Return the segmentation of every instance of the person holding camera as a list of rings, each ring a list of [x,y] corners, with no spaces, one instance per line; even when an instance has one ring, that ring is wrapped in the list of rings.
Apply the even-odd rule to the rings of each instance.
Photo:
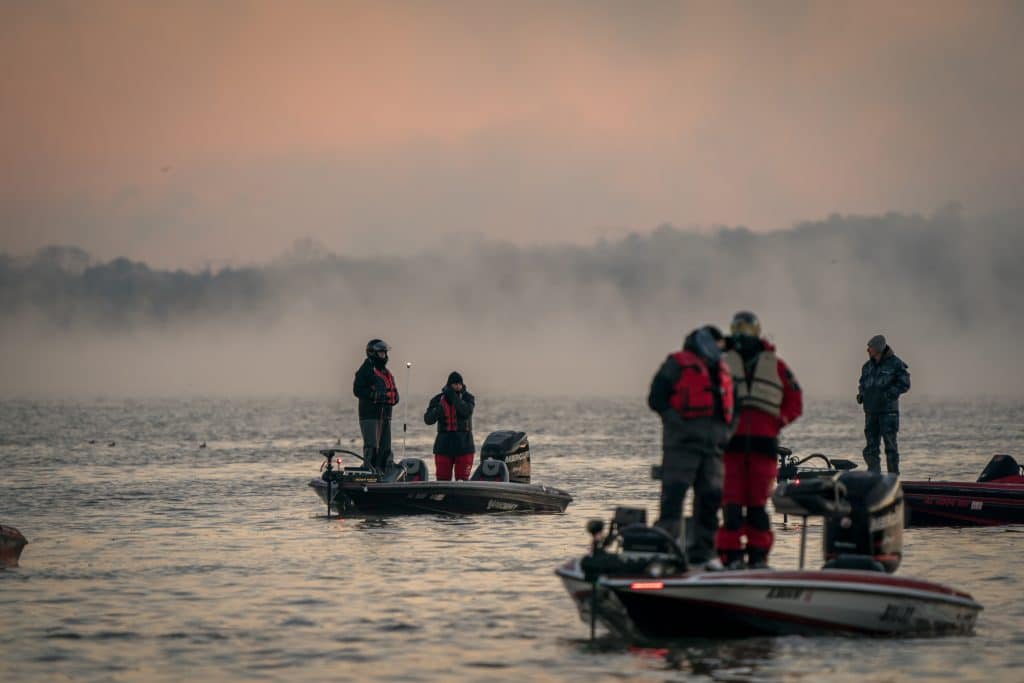
[[[442,481],[457,480],[469,480],[475,453],[475,448],[472,430],[472,415],[475,408],[475,398],[466,388],[461,374],[454,370],[449,375],[446,383],[441,392],[432,398],[424,415],[424,420],[427,425],[437,424],[437,434],[433,447],[437,480]]]

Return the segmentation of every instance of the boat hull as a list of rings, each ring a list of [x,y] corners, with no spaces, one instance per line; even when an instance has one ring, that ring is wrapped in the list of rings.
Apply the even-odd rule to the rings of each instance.
[[[339,512],[352,512],[370,514],[476,514],[506,512],[563,512],[573,498],[564,491],[543,485],[480,481],[456,481],[448,482],[428,481],[423,482],[369,483],[346,482],[332,486],[332,507]],[[308,483],[323,502],[327,502],[327,483],[320,479],[314,479]]]
[[[905,504],[908,509],[907,526],[917,527],[928,526],[988,526],[1014,524],[1024,524],[1024,484],[991,482],[978,483],[958,482],[904,481],[902,484]]]
[[[597,583],[597,619],[614,634],[635,640],[689,637],[722,638],[773,635],[831,635],[906,636],[970,633],[982,608],[970,596],[931,582],[904,579],[877,572],[849,570],[825,570],[821,571],[734,571],[695,573],[674,577],[657,578],[645,577],[600,578]],[[584,622],[589,623],[594,596],[577,559],[556,570],[577,607]]]

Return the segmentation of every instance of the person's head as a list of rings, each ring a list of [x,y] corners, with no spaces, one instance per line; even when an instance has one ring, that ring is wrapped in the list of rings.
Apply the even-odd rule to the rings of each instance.
[[[366,346],[366,356],[376,365],[381,366],[386,365],[388,358],[389,345],[381,339],[371,339]]]
[[[872,361],[878,361],[881,357],[887,346],[886,340],[884,336],[879,334],[872,337],[867,344],[867,352]]]
[[[755,352],[761,348],[760,340],[761,326],[759,319],[753,312],[743,310],[735,314],[730,324],[730,334],[733,346],[741,355],[750,352]]]
[[[453,371],[449,374],[446,385],[452,388],[454,391],[459,392],[463,391],[465,387],[462,375],[458,371]]]
[[[706,331],[712,338],[719,349],[725,349],[725,339],[720,329],[714,325],[705,325],[702,329]]]

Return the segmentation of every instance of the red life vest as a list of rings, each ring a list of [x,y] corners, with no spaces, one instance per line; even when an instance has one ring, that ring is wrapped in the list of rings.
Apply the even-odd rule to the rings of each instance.
[[[731,423],[733,414],[733,386],[731,374],[725,362],[720,360],[717,367],[718,377],[718,388],[714,386],[707,364],[691,351],[680,351],[671,355],[681,367],[680,376],[673,388],[668,403],[685,419],[714,416],[715,408],[715,391],[719,392],[725,423]]]
[[[446,400],[443,396],[440,403],[444,413],[443,431],[453,432],[458,431],[458,416],[455,407]]]
[[[380,369],[375,367],[373,370],[376,376],[384,382],[385,388],[386,404],[392,406],[397,403],[397,389],[393,375],[386,368]]]

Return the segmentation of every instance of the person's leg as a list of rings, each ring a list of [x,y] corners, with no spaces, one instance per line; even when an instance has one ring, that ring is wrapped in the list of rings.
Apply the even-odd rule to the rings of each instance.
[[[770,519],[766,508],[767,500],[777,475],[777,461],[774,457],[766,455],[750,455],[748,464],[747,497],[747,537],[748,563],[750,567],[766,566],[768,555],[773,544],[773,535],[770,525]]]
[[[659,513],[659,517],[655,525],[668,531],[679,543],[681,548],[685,548],[685,529],[683,523],[683,505],[686,494],[694,478],[700,457],[694,453],[692,449],[678,445],[673,445],[663,448],[662,475],[662,482]]]
[[[726,451],[723,457],[724,472],[723,489],[723,526],[717,530],[716,545],[722,562],[727,566],[742,563],[743,515],[745,465],[746,453]]]
[[[360,420],[360,429],[363,441],[363,449],[364,463],[368,466],[375,467],[375,461],[378,448],[378,420]]]
[[[722,456],[717,450],[710,448],[703,453],[694,481],[693,517],[694,521],[693,538],[688,549],[691,563],[703,564],[715,557],[715,539],[718,528],[718,511],[722,503],[723,467]]]
[[[385,416],[380,422],[380,435],[377,458],[380,463],[378,469],[382,472],[386,472],[395,467],[393,456],[391,438],[391,419]]]
[[[454,478],[457,480],[468,480],[471,474],[472,466],[475,453],[461,455],[456,457],[454,461]]]
[[[453,469],[455,462],[454,458],[444,455],[434,454],[435,461],[436,477],[437,481],[449,481],[452,479]]]
[[[898,413],[883,415],[880,421],[880,428],[882,439],[884,443],[887,465],[887,472],[899,475],[899,463],[900,459],[898,450],[897,435],[899,427],[899,417]]]
[[[880,453],[880,445],[881,431],[879,427],[879,416],[869,413],[865,413],[865,426],[864,430],[866,441],[866,445],[863,451],[863,457],[869,471],[877,473],[881,472]]]

